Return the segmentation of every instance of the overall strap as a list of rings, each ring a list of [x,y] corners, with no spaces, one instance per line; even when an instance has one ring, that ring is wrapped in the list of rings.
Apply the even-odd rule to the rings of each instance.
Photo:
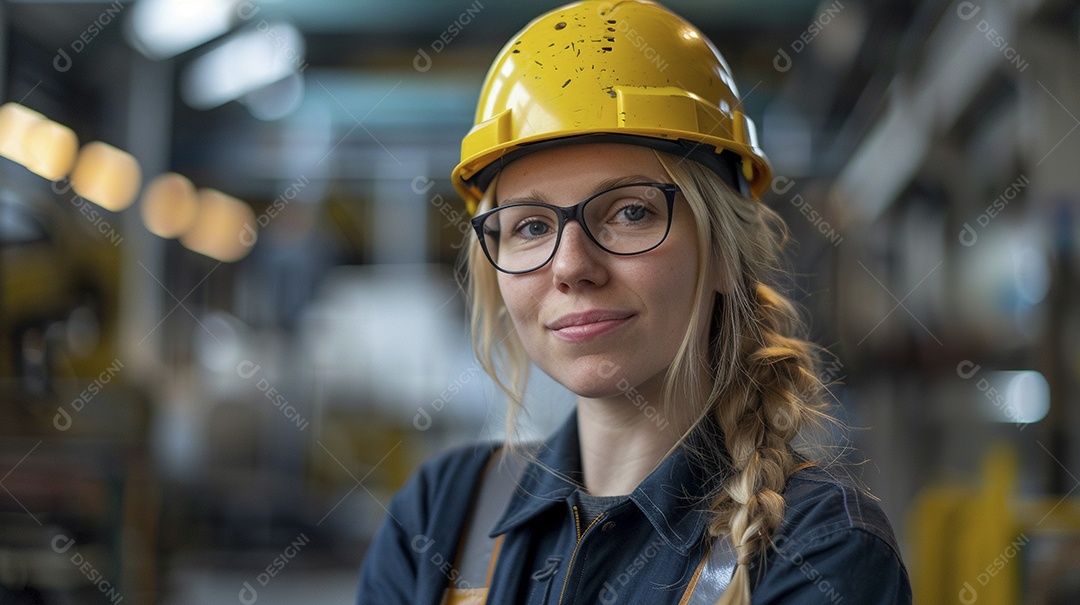
[[[728,538],[717,538],[712,543],[709,550],[699,564],[694,576],[678,605],[714,605],[730,584],[737,562],[737,556]],[[813,462],[804,460],[789,472],[788,477],[799,471],[816,466]]]
[[[522,464],[515,464],[510,456],[505,455],[504,449],[498,449],[491,457],[483,473],[470,515],[463,532],[457,555],[455,566],[459,573],[458,586],[477,588],[489,587],[502,541],[502,536],[493,539],[488,536],[500,519],[508,504],[523,468]]]
[[[737,560],[736,555],[728,539],[724,538],[718,538],[713,541],[694,574],[681,600],[678,605],[714,605],[728,586],[733,575]]]

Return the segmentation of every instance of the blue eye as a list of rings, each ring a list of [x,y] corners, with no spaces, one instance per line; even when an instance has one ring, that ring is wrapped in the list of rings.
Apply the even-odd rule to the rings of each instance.
[[[532,217],[522,222],[514,229],[513,234],[520,237],[527,238],[539,238],[547,236],[553,232],[552,226],[547,222],[536,217]]]
[[[633,222],[641,221],[645,218],[647,212],[645,207],[641,205],[630,205],[623,208],[620,212],[624,219]]]
[[[526,224],[523,228],[527,235],[532,236],[541,236],[549,232],[550,228],[545,224],[537,221],[534,221]]]

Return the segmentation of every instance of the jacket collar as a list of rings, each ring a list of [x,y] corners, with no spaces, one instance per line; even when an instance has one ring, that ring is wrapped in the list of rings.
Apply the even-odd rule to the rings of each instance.
[[[722,439],[718,428],[709,420],[694,429],[690,437],[659,465],[629,496],[669,546],[684,556],[704,537],[709,518],[702,501],[723,477],[715,470],[731,468],[723,460],[710,472],[698,461],[698,457],[690,451],[702,439]],[[526,450],[533,456],[526,465],[518,485],[503,515],[490,534],[494,537],[523,526],[554,506],[563,505],[569,496],[583,485],[577,417],[576,410],[547,440]]]

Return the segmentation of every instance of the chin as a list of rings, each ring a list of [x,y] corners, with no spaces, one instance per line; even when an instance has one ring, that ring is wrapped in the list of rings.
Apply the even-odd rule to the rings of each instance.
[[[589,399],[597,399],[612,398],[624,394],[624,391],[616,388],[612,384],[600,385],[584,385],[580,386],[563,384],[565,387],[580,398]]]
[[[585,398],[599,398],[615,396],[623,393],[618,387],[621,381],[624,387],[626,382],[621,380],[622,373],[602,372],[597,369],[594,364],[579,361],[568,367],[562,364],[554,368],[540,364],[536,365],[553,380],[577,396]]]
[[[565,368],[560,372],[546,372],[557,382],[579,397],[593,399],[611,398],[623,396],[634,390],[638,382],[631,378],[631,373],[621,366],[606,360],[598,361],[578,360],[572,364],[572,370],[567,372]]]

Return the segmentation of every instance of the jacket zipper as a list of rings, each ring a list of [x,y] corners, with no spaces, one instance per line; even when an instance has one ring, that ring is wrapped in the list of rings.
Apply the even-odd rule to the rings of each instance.
[[[582,532],[578,508],[575,504],[572,508],[574,518],[577,541],[569,559],[563,584],[558,603],[560,605],[562,604],[565,593],[572,570],[576,554],[583,538],[588,532],[606,513],[600,513]]]

